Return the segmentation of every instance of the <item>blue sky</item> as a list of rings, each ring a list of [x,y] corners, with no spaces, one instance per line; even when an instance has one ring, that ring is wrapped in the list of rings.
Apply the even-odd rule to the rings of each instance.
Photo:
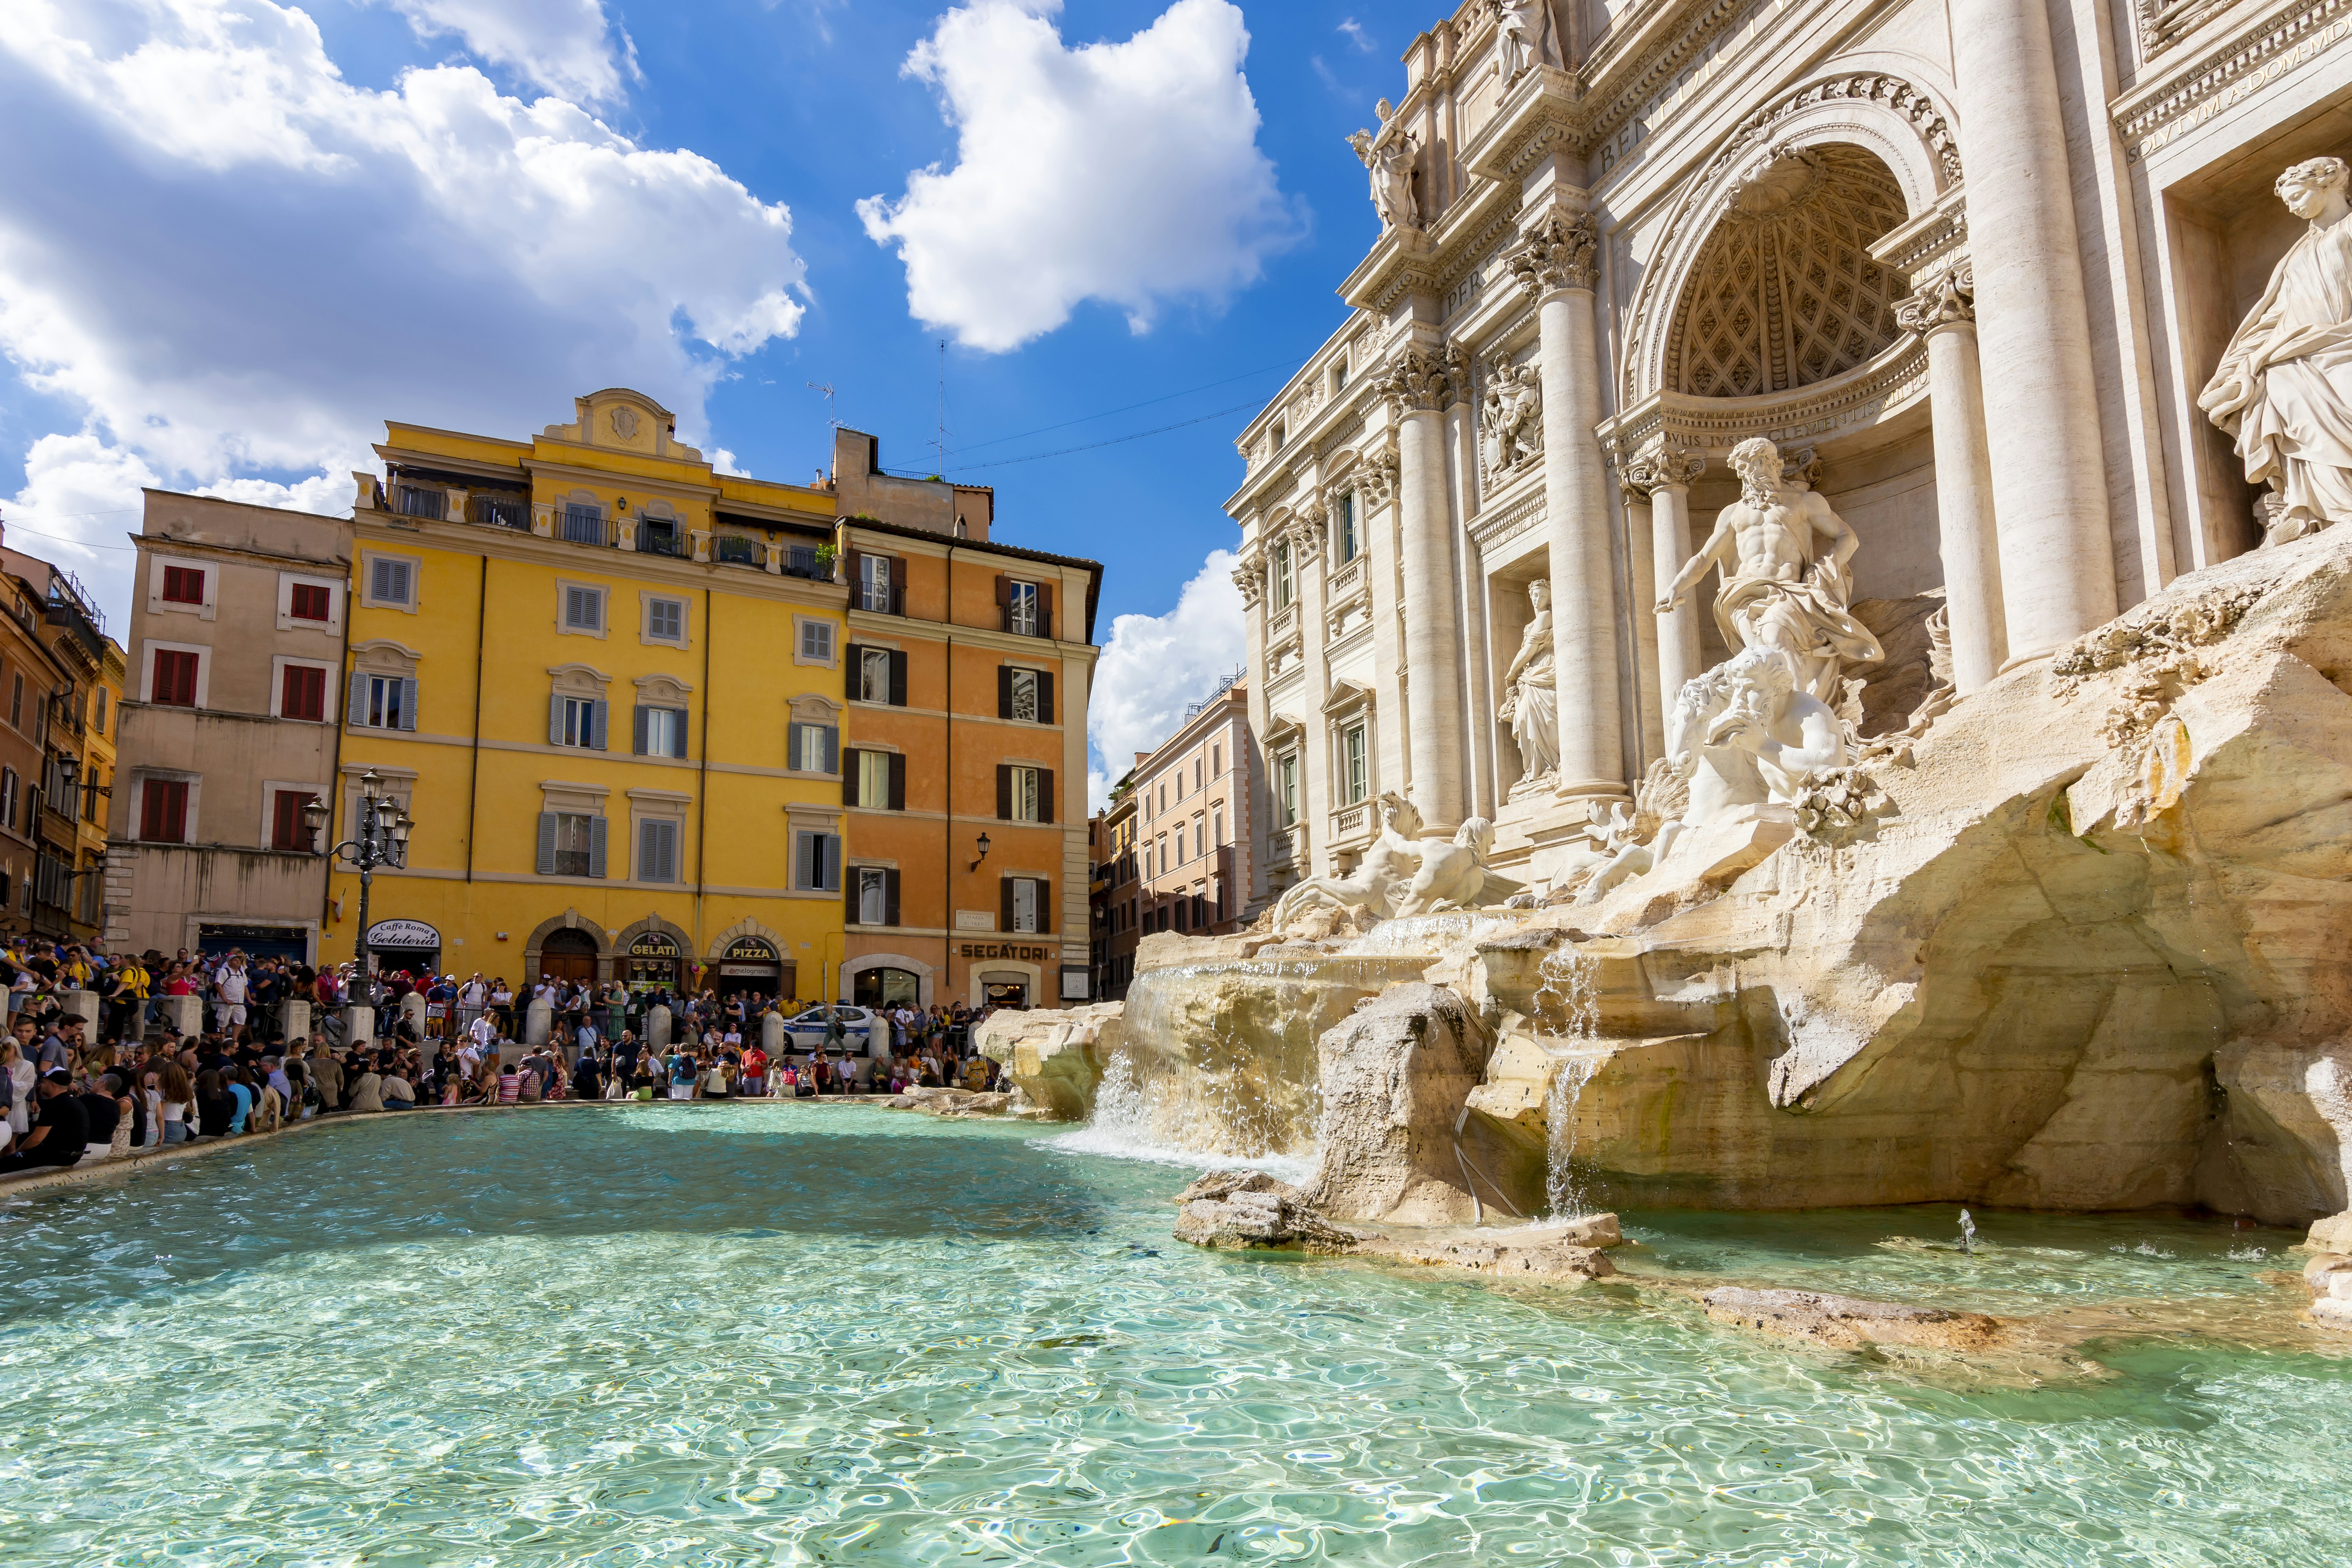
[[[1253,408],[1341,319],[1333,289],[1375,234],[1361,171],[1341,140],[1402,85],[1398,56],[1438,5],[1230,0],[684,0],[635,7],[612,0],[19,0],[0,46],[0,125],[12,150],[0,178],[0,500],[10,542],[75,568],[123,625],[138,486],[146,482],[338,512],[386,416],[520,437],[567,416],[572,393],[635,384],[681,413],[681,433],[756,474],[802,479],[828,459],[827,383],[840,420],[880,434],[887,465],[930,471],[945,376],[948,470],[997,487],[1000,538],[1104,561],[1103,666],[1092,721],[1109,779],[1242,655],[1238,599],[1214,554],[1234,538],[1220,506],[1241,475],[1232,439]]]

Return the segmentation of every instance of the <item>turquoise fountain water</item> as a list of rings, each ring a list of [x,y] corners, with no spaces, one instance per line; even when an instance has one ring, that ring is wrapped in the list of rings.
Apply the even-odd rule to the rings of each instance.
[[[856,1107],[658,1106],[372,1121],[220,1155],[143,1180],[11,1201],[0,1347],[0,1557],[11,1563],[1275,1563],[2334,1564],[2347,1560],[2352,1519],[2339,1457],[2352,1440],[2352,1368],[2298,1339],[2271,1271],[2285,1237],[2233,1235],[2225,1223],[1981,1215],[1978,1258],[1956,1251],[1954,1211],[1631,1217],[1638,1268],[2028,1309],[2182,1297],[2278,1325],[2274,1349],[2174,1330],[2093,1346],[2108,1374],[2018,1387],[1936,1378],[1734,1335],[1660,1292],[1505,1290],[1343,1261],[1199,1254],[1167,1239],[1176,1170],[1060,1150],[1034,1128],[932,1122]]]

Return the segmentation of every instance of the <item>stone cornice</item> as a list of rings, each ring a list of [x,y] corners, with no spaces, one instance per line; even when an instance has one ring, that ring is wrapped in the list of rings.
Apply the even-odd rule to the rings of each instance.
[[[1682,0],[1654,7],[1647,16],[1638,17],[1622,38],[1614,26],[1599,40],[1579,73],[1591,135],[1597,140],[1612,134],[1649,100],[1669,86],[1675,78],[1717,35],[1745,20],[1748,14],[1785,0]]]
[[[1722,453],[1748,437],[1762,436],[1788,447],[1814,443],[1844,430],[1870,427],[1914,403],[1927,391],[1927,351],[1924,338],[1907,333],[1867,365],[1843,376],[1788,392],[1745,397],[1705,397],[1669,392],[1658,392],[1599,426],[1596,432],[1604,448],[1633,454],[1661,446]]]
[[[1461,147],[1461,165],[1474,177],[1492,181],[1510,181],[1532,166],[1541,153],[1555,147],[1572,148],[1580,139],[1584,118],[1579,109],[1579,91],[1575,77],[1552,66],[1537,66],[1530,68],[1507,92],[1495,115]]]
[[[2109,111],[2128,159],[2137,160],[2165,146],[2352,37],[2352,0],[2284,0],[2252,18],[2228,25],[2218,22],[2168,49],[2141,83],[2115,101]]]
[[[1965,183],[1955,183],[1938,196],[1933,205],[1894,228],[1869,246],[1869,255],[1894,271],[1907,276],[1965,258],[1967,236]]]

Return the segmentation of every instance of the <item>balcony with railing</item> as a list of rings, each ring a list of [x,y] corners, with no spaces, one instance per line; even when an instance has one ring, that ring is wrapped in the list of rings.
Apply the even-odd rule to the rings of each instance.
[[[851,585],[850,605],[852,608],[877,614],[904,616],[904,589],[887,583],[870,580],[858,581]]]
[[[617,542],[611,537],[609,522],[601,508],[568,502],[558,512],[555,521],[555,535],[565,542],[605,547]]]

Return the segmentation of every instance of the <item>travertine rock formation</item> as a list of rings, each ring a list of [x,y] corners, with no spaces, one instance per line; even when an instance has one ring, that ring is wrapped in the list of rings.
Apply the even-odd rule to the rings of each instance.
[[[1958,1352],[1980,1352],[1999,1345],[2004,1337],[2000,1321],[1982,1314],[1869,1300],[1798,1290],[1723,1287],[1708,1292],[1702,1300],[1708,1318],[1719,1323],[1848,1351],[1876,1344]]]
[[[1393,986],[1321,1037],[1318,1056],[1324,1110],[1321,1123],[1321,1165],[1309,1194],[1319,1206],[1344,1218],[1419,1224],[1464,1223],[1475,1216],[1454,1140],[1463,1104],[1483,1076],[1489,1045],[1486,1032],[1463,997],[1444,987],[1407,983]]]

